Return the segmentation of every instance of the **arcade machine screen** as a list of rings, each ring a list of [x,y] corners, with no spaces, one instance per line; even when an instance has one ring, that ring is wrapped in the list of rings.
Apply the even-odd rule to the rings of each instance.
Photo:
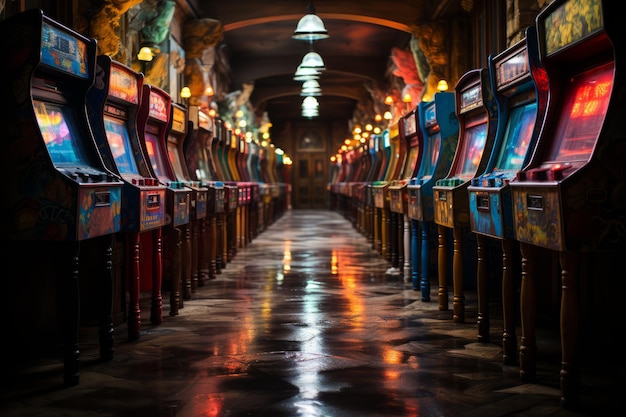
[[[420,167],[423,174],[420,178],[422,181],[426,181],[432,177],[435,166],[439,156],[441,137],[440,133],[437,133],[430,138],[427,142],[425,150],[425,156],[423,159],[421,167]]]
[[[416,164],[418,159],[419,151],[419,145],[411,147],[405,164],[404,171],[401,178],[404,179],[411,177],[415,169]]]
[[[107,135],[107,139],[117,167],[120,174],[132,174],[139,175],[139,173],[133,153],[129,136],[124,121],[105,115],[104,118],[104,124]]]
[[[587,162],[595,144],[607,110],[612,89],[612,81],[614,77],[612,64],[606,64],[595,69],[572,78],[571,85],[567,90],[571,93],[564,99],[563,114],[568,117],[560,117],[556,131],[555,140],[549,156],[549,162]]]
[[[537,114],[537,102],[533,101],[524,105],[513,108],[510,113],[507,123],[505,134],[506,141],[501,147],[495,167],[496,170],[511,171],[517,171],[521,169],[523,164],[532,135]]]
[[[485,116],[480,115],[477,120],[470,121],[469,125],[471,125],[466,131],[465,139],[460,150],[460,154],[462,163],[458,172],[456,172],[455,176],[468,179],[474,176],[481,160],[485,145],[487,132],[487,124],[485,120]]]
[[[167,173],[163,156],[160,150],[158,136],[152,132],[146,130],[145,135],[145,139],[146,149],[156,176],[160,178],[167,177]]]
[[[168,153],[176,178],[181,179],[185,178],[184,170],[181,162],[177,144],[174,142],[168,141]]]
[[[420,174],[419,178],[425,181],[431,178],[437,162],[439,158],[440,147],[441,143],[441,134],[438,127],[436,133],[430,135],[426,139],[424,154],[422,162],[420,166]],[[433,103],[424,109],[424,119],[426,128],[429,129],[436,124],[436,107]]]
[[[87,165],[87,159],[81,142],[73,139],[72,133],[76,131],[74,115],[69,107],[41,101],[33,100],[37,120],[50,156],[55,165]]]
[[[66,72],[85,79],[88,77],[87,44],[43,21],[42,30],[41,62],[49,66]]]

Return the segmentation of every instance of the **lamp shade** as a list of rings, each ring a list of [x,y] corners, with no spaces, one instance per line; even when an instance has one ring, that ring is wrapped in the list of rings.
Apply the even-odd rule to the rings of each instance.
[[[319,78],[319,71],[313,68],[306,68],[299,65],[294,75],[294,80],[299,81],[314,80]]]
[[[300,67],[307,68],[312,68],[318,70],[318,71],[325,70],[325,65],[323,60],[321,56],[316,52],[312,51],[313,52],[308,52],[303,58]]]
[[[303,89],[316,89],[314,88],[320,89],[321,87],[318,81],[316,80],[308,80],[304,82],[302,86]]]
[[[310,42],[328,38],[329,36],[322,20],[315,13],[309,13],[302,17],[299,21],[292,37],[294,39],[308,41]]]

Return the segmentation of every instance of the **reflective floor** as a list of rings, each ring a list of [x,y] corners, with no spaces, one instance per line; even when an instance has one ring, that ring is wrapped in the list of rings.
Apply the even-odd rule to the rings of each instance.
[[[168,316],[168,296],[164,294],[163,323],[153,327],[148,319],[149,293],[142,300],[143,317],[140,340],[129,342],[125,325],[116,326],[115,358],[108,362],[98,361],[97,329],[81,328],[81,363],[80,384],[70,387],[62,387],[62,368],[58,358],[41,358],[6,378],[0,401],[0,416],[147,417],[288,416],[292,417],[455,416],[621,416],[624,382],[609,376],[613,371],[593,358],[586,361],[582,381],[581,409],[573,412],[560,408],[559,372],[560,362],[558,331],[539,325],[537,379],[533,384],[520,381],[518,367],[501,364],[501,311],[492,310],[491,343],[477,343],[475,292],[467,291],[465,323],[452,323],[452,311],[438,311],[436,278],[432,278],[431,302],[421,302],[420,295],[403,276],[386,275],[389,266],[354,227],[338,213],[323,210],[313,211],[289,210],[236,254],[216,278],[196,290],[177,316]]]

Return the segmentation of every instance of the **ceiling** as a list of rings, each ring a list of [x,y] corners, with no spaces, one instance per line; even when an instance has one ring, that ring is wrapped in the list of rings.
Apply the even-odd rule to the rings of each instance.
[[[224,29],[223,39],[217,47],[218,55],[222,56],[228,65],[229,91],[242,90],[244,84],[254,85],[249,100],[257,115],[266,113],[272,124],[288,121],[308,120],[301,116],[302,97],[300,93],[302,82],[293,80],[293,75],[302,58],[311,48],[323,57],[326,68],[319,80],[323,95],[317,98],[320,103],[318,121],[351,121],[358,105],[372,101],[372,86],[382,91],[389,87],[391,54],[393,48],[407,49],[411,38],[410,25],[421,21],[442,19],[461,12],[460,2],[469,0],[357,0],[314,0],[312,4],[316,13],[324,22],[330,38],[313,42],[291,39],[300,17],[306,15],[310,0],[198,0],[201,16],[221,21]]]

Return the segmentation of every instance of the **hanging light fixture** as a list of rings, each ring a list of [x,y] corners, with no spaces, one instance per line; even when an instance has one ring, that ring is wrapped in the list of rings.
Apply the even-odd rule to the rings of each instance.
[[[314,80],[319,79],[319,74],[321,73],[317,70],[312,68],[305,68],[301,66],[298,66],[293,79],[297,81],[301,81]]]
[[[300,96],[320,96],[321,94],[321,88],[319,82],[316,80],[308,80],[303,83],[301,92]]]
[[[314,97],[305,97],[302,103],[302,109],[316,109],[319,107],[319,103],[317,99]]]
[[[307,9],[307,14],[300,19],[292,37],[294,39],[307,41],[311,42],[328,38],[329,36],[322,20],[315,13],[315,9],[313,5],[313,1],[311,0]]]
[[[306,96],[302,103],[302,111],[301,113],[303,117],[314,117],[319,115],[319,103],[316,98],[311,96]]]
[[[317,52],[311,51],[306,54],[303,58],[301,62],[300,67],[305,68],[311,68],[320,71],[326,70],[324,62],[321,56]]]

